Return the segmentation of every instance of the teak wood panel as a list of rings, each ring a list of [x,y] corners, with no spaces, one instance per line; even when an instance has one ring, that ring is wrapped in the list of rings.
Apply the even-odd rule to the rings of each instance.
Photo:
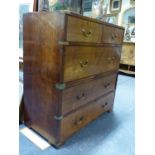
[[[79,129],[83,127],[90,122],[96,118],[100,115],[108,110],[112,107],[114,98],[114,93],[109,93],[111,94],[107,94],[107,95],[97,99],[94,101],[93,101],[88,105],[77,111],[73,113],[68,116],[64,117],[64,118],[61,122],[61,141],[63,141],[74,133],[78,131]]]
[[[46,77],[46,80],[59,81],[60,77],[62,60],[62,53],[58,51],[62,49],[58,45],[58,40],[60,40],[64,39],[64,15],[62,14],[52,13],[54,14],[43,12],[45,13],[29,13],[25,15],[24,16],[23,38],[24,46],[24,65],[25,65],[24,69],[25,75],[28,73],[34,74],[38,74],[38,76],[42,76],[42,78]],[[57,20],[58,16],[60,21]]]
[[[63,38],[63,30],[60,28],[63,26],[63,15],[58,17],[62,20],[58,22],[54,14],[42,13],[29,13],[23,16],[24,23],[23,30],[24,47],[23,45],[24,51],[24,121],[26,125],[32,128],[49,140],[52,143],[57,143],[58,129],[58,122],[53,117],[59,113],[59,102],[61,98],[61,92],[51,87],[55,82],[59,80],[61,70],[60,65],[61,67],[61,58],[62,60],[61,52],[58,52],[57,40]],[[58,27],[60,31],[56,31]]]
[[[68,16],[67,21],[68,19],[67,26],[67,41],[84,42],[88,42],[101,43],[102,31],[102,25],[97,23],[86,20],[83,20],[83,19],[70,16]]]
[[[121,47],[117,46],[116,47],[110,46],[99,47],[91,46],[67,46],[65,47],[64,60],[64,82],[66,82],[70,81],[87,77],[93,75],[109,71],[116,70],[119,68],[121,49]]]
[[[97,78],[91,80],[87,82],[82,82],[78,85],[72,87],[64,90],[63,92],[62,103],[62,114],[66,114],[66,113],[71,111],[74,110],[82,105],[83,105],[96,98],[105,94],[110,91],[114,90],[115,86],[116,78],[116,73],[111,75],[110,75],[99,78],[95,79]]]
[[[53,90],[49,81],[44,79],[44,80],[40,77],[33,75],[26,75],[24,79],[24,121],[26,125],[32,128],[42,135],[46,138],[53,143],[57,143],[58,129],[58,122],[53,118],[58,114],[59,110],[59,100],[61,93],[61,92],[54,89],[53,87]]]
[[[102,39],[102,43],[111,43],[118,44],[122,44],[124,31],[123,29],[120,29],[104,25],[103,26],[103,32]]]

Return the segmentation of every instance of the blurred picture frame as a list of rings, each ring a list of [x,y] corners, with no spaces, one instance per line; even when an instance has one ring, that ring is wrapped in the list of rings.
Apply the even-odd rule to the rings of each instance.
[[[77,1],[73,0],[38,0],[38,11],[48,11],[52,12],[57,11],[62,11],[71,12],[79,14],[82,14],[83,13],[82,10],[83,12],[82,7],[82,0],[75,0]]]
[[[116,14],[107,14],[103,16],[102,21],[113,24],[117,25],[118,23],[118,15]]]
[[[116,12],[117,12],[117,13],[121,11],[122,1],[123,0],[110,0],[110,12],[113,12],[111,13]]]

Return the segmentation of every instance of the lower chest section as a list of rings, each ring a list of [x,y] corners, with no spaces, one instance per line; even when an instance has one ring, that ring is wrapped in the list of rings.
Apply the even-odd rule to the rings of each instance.
[[[61,122],[60,133],[61,141],[63,141],[84,126],[96,118],[103,113],[107,111],[112,107],[114,98],[114,92],[111,92],[107,94],[95,99],[87,104],[87,106],[85,106],[82,108],[67,116],[65,116]]]

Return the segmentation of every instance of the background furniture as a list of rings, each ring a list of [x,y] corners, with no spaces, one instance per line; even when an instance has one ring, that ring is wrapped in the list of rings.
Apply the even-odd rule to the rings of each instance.
[[[135,43],[131,42],[123,42],[122,49],[121,59],[120,64],[120,70],[118,70],[124,73],[131,74],[135,74]]]
[[[130,42],[134,42],[135,40],[135,7],[133,6],[131,7],[130,7],[123,12],[122,21],[122,26],[126,27],[125,28],[124,39],[124,41]]]
[[[56,12],[52,13],[46,12],[42,12],[38,13],[29,13],[24,16],[24,121],[27,126],[33,129],[44,137],[52,144],[59,146],[63,144],[66,139],[90,122],[106,111],[111,111],[113,106],[118,72],[124,31],[124,28],[107,23],[102,22],[98,20],[71,13],[62,13]]]

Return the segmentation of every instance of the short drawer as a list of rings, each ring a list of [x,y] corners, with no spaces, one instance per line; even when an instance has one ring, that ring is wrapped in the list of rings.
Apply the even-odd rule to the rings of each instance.
[[[98,47],[92,46],[94,47],[84,46],[67,46],[65,47],[64,64],[63,81],[65,82],[72,81],[74,80],[83,78],[101,73],[114,70],[117,70],[119,67],[120,60],[121,48],[120,46],[112,47],[113,46]]]
[[[61,122],[61,141],[63,141],[74,133],[87,124],[96,118],[103,113],[107,111],[112,107],[114,98],[114,93],[111,93],[107,95],[100,98],[95,101],[92,102],[87,106],[65,117],[64,118]]]
[[[88,42],[97,43],[101,43],[102,29],[102,25],[94,22],[89,21],[74,17],[70,16],[68,16],[67,19],[68,19],[67,22],[67,35],[66,37],[67,41],[80,42]]]
[[[124,34],[124,30],[122,29],[117,28],[110,26],[108,26],[104,25],[103,28],[102,44],[103,43],[109,43],[122,44]]]
[[[78,85],[74,86],[63,91],[62,108],[62,114],[65,114],[85,104],[90,101],[111,91],[114,90],[115,86],[116,78],[116,73],[111,75],[110,75],[96,79],[91,80],[87,82],[82,82]]]

